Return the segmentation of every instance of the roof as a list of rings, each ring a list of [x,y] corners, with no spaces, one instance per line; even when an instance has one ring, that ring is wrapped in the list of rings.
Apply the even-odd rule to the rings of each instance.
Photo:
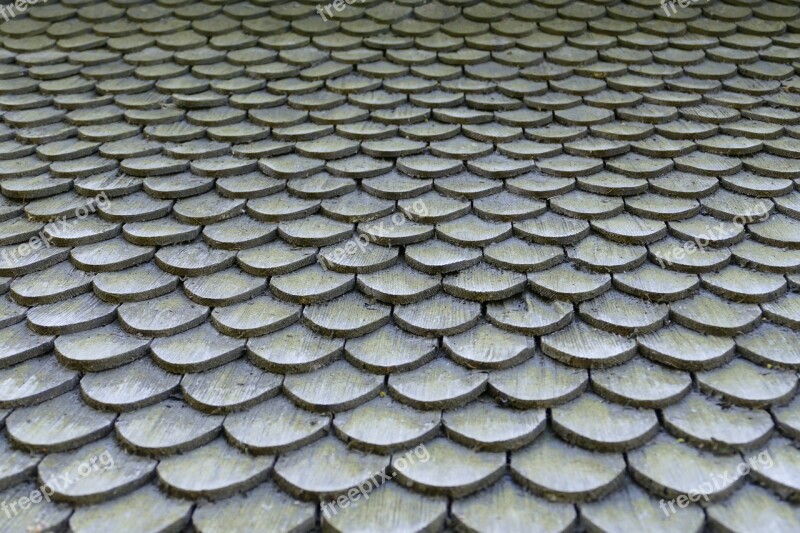
[[[0,531],[312,531],[702,531],[800,531],[800,400],[796,399],[800,358],[800,9],[795,2],[747,1],[418,0],[306,3],[275,1],[108,0],[19,3],[0,13],[0,147]]]

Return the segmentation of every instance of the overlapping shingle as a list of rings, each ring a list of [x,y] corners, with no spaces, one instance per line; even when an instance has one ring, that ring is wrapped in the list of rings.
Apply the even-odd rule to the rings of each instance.
[[[797,530],[800,526],[800,413],[796,396],[800,363],[800,95],[800,9],[789,0],[726,0],[688,5],[650,0],[399,0],[320,5],[308,1],[62,0],[16,8],[0,27],[0,348],[0,531],[142,529],[163,531],[316,530],[614,531]],[[63,474],[75,478],[45,501],[19,505],[37,486]],[[350,502],[360,485],[369,497]]]

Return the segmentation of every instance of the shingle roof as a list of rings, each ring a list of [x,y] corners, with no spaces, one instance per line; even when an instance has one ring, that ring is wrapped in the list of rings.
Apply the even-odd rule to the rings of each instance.
[[[0,524],[0,531],[269,531],[641,531],[800,531],[800,402],[797,398],[800,344],[800,9],[794,1],[733,0],[714,2],[523,0],[372,0],[323,6],[295,0],[50,1],[32,5],[0,25]],[[45,502],[19,500],[56,479]],[[355,503],[346,499],[359,485],[366,495]]]

